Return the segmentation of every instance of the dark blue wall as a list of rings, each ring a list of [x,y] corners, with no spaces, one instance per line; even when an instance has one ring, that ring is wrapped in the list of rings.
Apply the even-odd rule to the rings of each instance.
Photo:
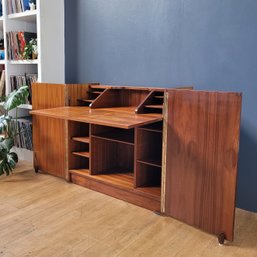
[[[237,206],[248,210],[257,211],[257,0],[132,0],[66,0],[66,83],[99,82],[108,84],[129,85],[170,86],[192,84],[198,89],[237,91],[243,92],[243,104],[238,183]]]

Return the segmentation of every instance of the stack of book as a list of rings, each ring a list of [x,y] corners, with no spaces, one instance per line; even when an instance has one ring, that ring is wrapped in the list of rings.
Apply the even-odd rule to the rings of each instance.
[[[26,117],[19,118],[17,121],[17,126],[18,134],[15,139],[15,143],[14,141],[15,146],[20,148],[24,148],[28,150],[33,150],[32,139],[32,121],[30,116],[26,116]]]
[[[10,81],[11,91],[16,90],[20,87],[24,85],[28,85],[29,89],[28,104],[32,104],[32,99],[31,84],[35,82],[37,82],[38,75],[36,74],[26,74],[26,73],[23,75],[11,75],[10,77]]]
[[[7,39],[7,50],[8,48],[7,54],[7,58],[10,60],[22,60],[24,57],[24,51],[26,46],[29,42],[32,39],[36,39],[38,34],[31,32],[11,31],[6,33]]]
[[[8,0],[7,2],[8,10],[8,14],[19,13],[19,12],[23,12],[27,10],[30,10],[29,1],[30,0]]]

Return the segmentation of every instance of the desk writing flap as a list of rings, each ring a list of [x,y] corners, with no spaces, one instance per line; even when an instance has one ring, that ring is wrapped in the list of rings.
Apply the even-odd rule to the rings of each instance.
[[[237,168],[239,141],[241,103],[241,93],[212,92],[185,90],[168,90],[166,101],[166,112],[167,128],[166,141],[167,147],[165,155],[166,163],[164,180],[165,192],[163,210],[166,214],[211,233],[217,234],[224,233],[227,240],[233,240],[235,201]]]

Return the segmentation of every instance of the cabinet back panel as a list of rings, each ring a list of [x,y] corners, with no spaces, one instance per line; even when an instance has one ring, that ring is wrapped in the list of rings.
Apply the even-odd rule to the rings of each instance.
[[[67,86],[67,90],[66,94],[68,94],[67,97],[68,102],[65,104],[71,106],[75,106],[79,105],[78,99],[81,98],[86,98],[88,95],[87,90],[88,92],[89,84],[69,84],[65,86]]]
[[[87,91],[90,84],[63,84],[41,83],[32,83],[32,101],[34,110],[52,108],[56,107],[69,106],[77,106],[78,104],[77,99],[87,95]]]
[[[151,159],[160,160],[161,163],[162,153],[162,135],[161,133],[145,130],[139,128],[137,134],[137,159],[145,159],[143,160]]]
[[[233,234],[237,167],[239,140],[240,121],[241,103],[241,94],[235,93],[203,92],[204,91],[180,91],[168,90],[167,135],[166,172],[165,190],[166,192],[165,203],[165,213],[180,220],[214,234],[225,233],[227,240],[233,240]]]
[[[143,186],[147,187],[152,186],[159,186],[160,188],[161,182],[161,167],[157,167],[150,165],[142,163],[138,163],[137,161],[136,166],[137,164],[136,171],[137,171],[136,176],[136,187],[140,187]]]
[[[133,106],[135,107],[139,105],[145,98],[149,93],[149,91],[147,90],[135,90],[115,89],[107,89],[102,95],[97,98],[91,106],[93,108],[117,107],[126,107]]]
[[[129,172],[133,172],[134,154],[134,147],[130,145],[114,142],[103,139],[96,138],[92,137],[91,142],[91,174],[113,173],[120,172],[118,173]]]
[[[34,110],[52,108],[57,107],[61,107],[66,105],[65,90],[65,85],[63,84],[59,84],[39,83],[32,83],[32,100],[33,108]]]

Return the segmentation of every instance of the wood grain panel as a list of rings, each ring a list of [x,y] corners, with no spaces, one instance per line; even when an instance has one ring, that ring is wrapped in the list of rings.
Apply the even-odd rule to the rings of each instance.
[[[117,88],[107,88],[102,94],[98,96],[90,106],[92,108],[96,108],[117,107],[124,107],[133,106],[136,108],[145,98],[149,93],[149,90],[145,89],[143,90],[139,90],[133,89],[133,90]]]
[[[81,98],[86,98],[88,95],[87,91],[88,91],[90,84],[66,84],[67,95],[66,100],[66,106],[77,106],[78,104],[78,99]]]
[[[149,93],[149,90],[131,90],[121,89],[123,90],[119,90],[119,98],[120,106],[134,106],[136,110],[136,108],[146,97]]]
[[[114,107],[119,106],[119,101],[116,101],[116,100],[118,97],[118,92],[117,90],[113,90],[110,88],[106,88],[101,95],[98,96],[90,105],[91,108],[99,108]]]
[[[122,173],[133,172],[134,156],[134,149],[133,145],[124,144],[111,141],[94,137],[91,137],[91,151],[92,155],[91,166],[91,174],[100,174],[117,173]]]
[[[144,106],[149,103],[150,103],[153,96],[154,96],[155,92],[154,90],[151,90],[145,98],[145,100],[144,98],[136,108],[135,111],[137,114],[144,113],[143,110],[144,110]]]
[[[50,108],[65,106],[66,104],[65,84],[60,84],[40,83],[32,83],[32,96],[33,110],[43,109]]]
[[[35,149],[34,158],[35,168],[63,178],[68,178],[67,174],[68,165],[66,148],[68,147],[67,129],[67,125],[65,121],[57,119],[41,117],[33,117],[33,143],[36,147],[33,148]],[[32,86],[33,108],[34,110],[65,106],[70,104],[77,105],[77,98],[79,94],[86,93],[89,85],[80,85],[74,84],[68,85],[62,84],[40,83],[33,83]]]
[[[33,142],[35,162],[35,168],[59,177],[65,178],[67,170],[66,163],[66,146],[65,141],[67,137],[66,133],[65,124],[67,121],[56,119],[44,117],[33,116]]]
[[[225,233],[227,240],[233,240],[233,234],[236,185],[239,139],[241,105],[241,94],[237,93],[227,93],[179,90],[168,90],[167,135],[166,178],[166,187],[165,210],[166,214],[174,217],[180,220],[214,234]]]
[[[43,116],[63,119],[77,121],[94,124],[123,128],[127,129],[155,122],[162,120],[162,114],[144,114],[138,115],[133,112],[125,111],[126,112],[119,111],[115,112],[115,111],[104,109],[91,109],[88,107],[61,107],[59,108],[55,108],[43,110],[35,110],[30,112],[30,114]]]
[[[82,176],[74,174],[71,174],[71,181],[74,183],[94,190],[114,197],[145,208],[155,211],[159,211],[160,209],[160,202],[158,198],[148,194],[141,190],[134,189],[133,187],[129,188],[130,187],[122,187],[118,185],[116,185],[112,183],[108,183],[108,181],[97,178],[98,175],[93,176],[87,175]]]

